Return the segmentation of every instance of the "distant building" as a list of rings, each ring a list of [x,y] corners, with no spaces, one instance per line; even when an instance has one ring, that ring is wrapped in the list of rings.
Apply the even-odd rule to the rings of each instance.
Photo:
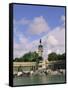
[[[43,53],[43,49],[42,40],[40,38],[40,42],[38,43],[40,43],[38,47],[38,51],[39,57],[42,57]]]

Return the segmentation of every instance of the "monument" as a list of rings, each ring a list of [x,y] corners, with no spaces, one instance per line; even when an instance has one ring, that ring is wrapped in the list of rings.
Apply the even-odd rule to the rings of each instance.
[[[43,57],[43,49],[42,40],[40,39],[38,47],[38,51],[39,59],[39,63],[43,63],[41,65],[42,68],[45,68],[45,61]]]
[[[40,38],[40,42],[38,43],[40,43],[38,47],[38,49],[39,59],[42,60],[43,59],[42,54],[43,56],[43,49],[42,40]]]

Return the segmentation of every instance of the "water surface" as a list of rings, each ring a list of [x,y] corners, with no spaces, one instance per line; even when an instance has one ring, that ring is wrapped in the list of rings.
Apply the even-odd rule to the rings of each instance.
[[[47,75],[39,76],[41,75],[35,75],[37,76],[33,76],[23,77],[15,77],[13,80],[13,82],[14,86],[19,85],[26,85],[39,84],[46,84],[59,83],[65,83],[65,75],[49,75],[45,76]]]

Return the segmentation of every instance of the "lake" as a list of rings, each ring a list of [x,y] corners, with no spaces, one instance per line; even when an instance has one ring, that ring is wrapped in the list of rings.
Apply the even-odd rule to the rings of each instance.
[[[34,84],[32,85],[37,84],[50,84],[54,83],[52,84],[57,83],[65,83],[65,75],[46,75],[48,76],[44,75],[40,76],[41,75],[35,75],[37,76],[33,76],[23,77],[15,77],[13,80],[13,84],[14,86],[25,85],[30,85]]]

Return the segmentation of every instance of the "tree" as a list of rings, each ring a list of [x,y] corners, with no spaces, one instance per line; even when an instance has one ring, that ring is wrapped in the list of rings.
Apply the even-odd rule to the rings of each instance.
[[[15,62],[19,61],[19,58],[15,58],[14,60]]]
[[[18,62],[29,62],[36,61],[38,57],[38,53],[34,52],[29,52],[23,55],[23,56],[19,58],[15,58],[15,61]]]
[[[65,69],[66,67],[66,54],[65,53],[61,54],[57,54],[53,52],[48,55],[48,60],[51,61],[55,61],[57,62],[52,62],[52,64],[50,67],[50,69],[52,65],[52,68],[53,70],[58,69]]]
[[[48,59],[49,61],[53,61],[57,60],[57,54],[53,52],[48,55]]]
[[[53,52],[48,55],[48,60],[50,61],[54,61],[57,60],[55,61],[61,60],[61,61],[66,59],[66,54],[65,53],[61,54],[57,54]]]

